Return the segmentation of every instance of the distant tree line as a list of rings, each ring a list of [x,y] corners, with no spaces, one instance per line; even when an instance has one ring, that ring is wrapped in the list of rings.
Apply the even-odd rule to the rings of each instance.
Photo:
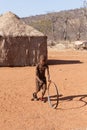
[[[67,40],[71,41],[78,40],[86,40],[87,38],[87,3],[85,0],[84,3],[83,8],[73,10],[57,12],[53,13],[49,13],[45,15],[39,15],[30,17],[22,18],[22,20],[23,20],[28,24],[32,26],[42,32],[49,37],[47,38],[54,41]]]

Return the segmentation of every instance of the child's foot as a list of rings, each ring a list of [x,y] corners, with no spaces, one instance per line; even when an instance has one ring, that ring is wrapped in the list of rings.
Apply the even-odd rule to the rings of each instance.
[[[46,101],[46,99],[41,97],[38,99],[42,101],[45,103]]]
[[[30,100],[34,101],[38,101],[38,98],[36,94],[37,93],[33,93],[33,98]]]
[[[40,99],[36,98],[32,98],[31,101],[38,101]]]

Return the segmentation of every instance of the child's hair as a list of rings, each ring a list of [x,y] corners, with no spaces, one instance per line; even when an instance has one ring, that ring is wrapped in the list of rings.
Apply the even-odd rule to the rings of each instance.
[[[46,56],[44,55],[40,55],[40,60],[46,61]]]

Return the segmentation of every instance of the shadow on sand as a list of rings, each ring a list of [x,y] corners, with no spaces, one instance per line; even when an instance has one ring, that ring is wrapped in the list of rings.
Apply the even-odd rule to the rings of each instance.
[[[65,64],[79,64],[84,63],[79,60],[59,60],[53,59],[49,59],[48,61],[48,65],[52,65]]]
[[[78,101],[81,102],[85,103],[84,104],[78,107],[73,107],[73,106],[70,108],[67,109],[77,109],[83,107],[87,105],[87,100],[84,99],[87,97],[87,94],[83,94],[85,95],[77,95],[67,96],[59,98],[59,101],[63,102],[64,101],[70,102],[71,101],[76,101],[76,105]],[[60,108],[63,110],[68,110],[64,108],[65,109]]]
[[[58,108],[57,106],[57,109],[64,110],[72,109],[76,109],[84,107],[87,105],[87,101],[85,99],[87,96],[87,94],[83,94],[85,95],[77,95],[67,96],[63,97],[63,95],[59,95],[59,104],[61,101],[61,103],[65,102],[76,101],[76,105],[78,101],[79,102],[85,103],[83,105],[75,107],[73,106],[71,107],[70,105],[70,108]],[[53,102],[57,100],[57,95],[54,95],[50,96],[51,103],[52,102]],[[44,98],[47,100],[47,97]]]

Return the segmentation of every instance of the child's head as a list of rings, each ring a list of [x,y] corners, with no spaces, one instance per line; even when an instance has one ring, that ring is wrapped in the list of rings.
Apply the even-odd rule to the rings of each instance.
[[[43,65],[46,63],[46,57],[43,55],[41,55],[40,58],[40,64]]]

